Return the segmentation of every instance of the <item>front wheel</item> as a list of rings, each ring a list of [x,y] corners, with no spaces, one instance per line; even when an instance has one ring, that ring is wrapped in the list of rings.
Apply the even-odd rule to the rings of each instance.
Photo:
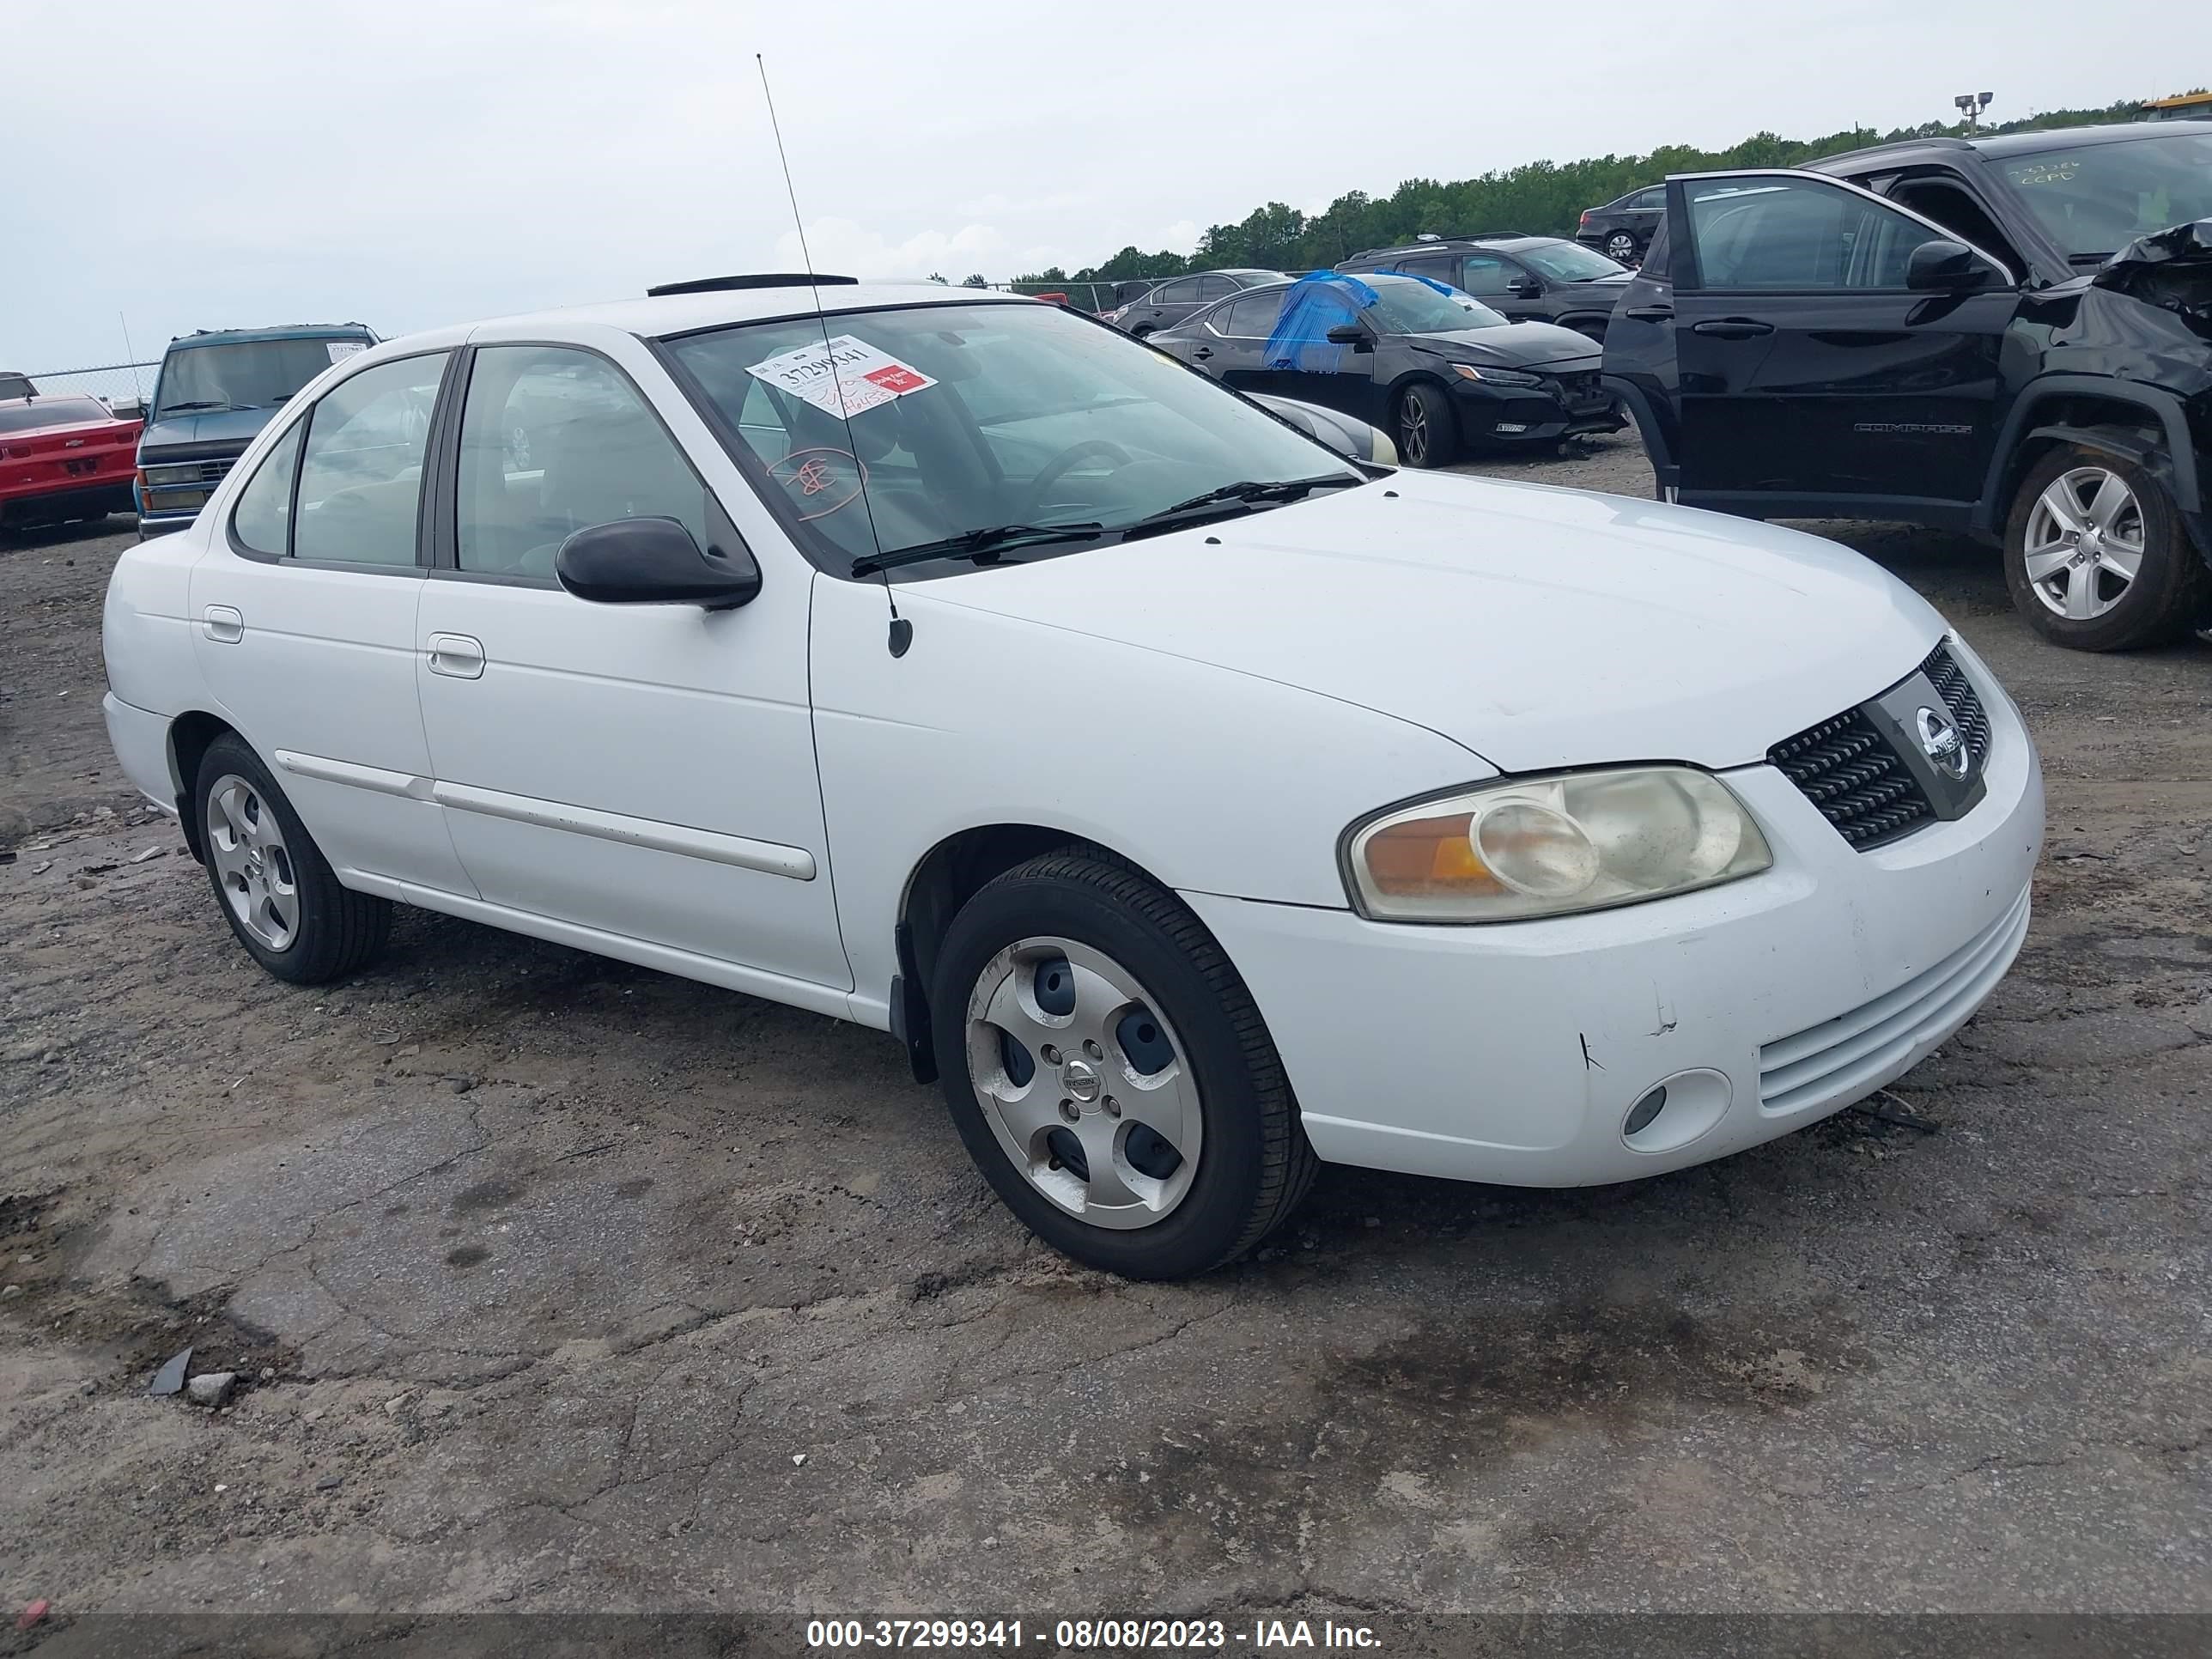
[[[1449,398],[1440,388],[1423,381],[1407,387],[1398,400],[1395,422],[1397,447],[1406,464],[1420,469],[1448,466],[1457,456],[1460,445]]]
[[[1037,857],[987,884],[957,914],[940,949],[932,996],[934,1035],[950,1114],[969,1153],[1001,1200],[1036,1235],[1081,1262],[1134,1279],[1176,1279],[1204,1273],[1247,1252],[1288,1215],[1309,1188],[1317,1162],[1303,1133],[1282,1065],[1243,980],[1194,914],[1141,876],[1090,850],[1073,848]]]
[[[2063,647],[2099,652],[2125,649],[2180,638],[2203,622],[2212,602],[2212,573],[2196,552],[2161,481],[2145,467],[2104,451],[2064,445],[2046,454],[2023,477],[2007,523],[2004,568],[2014,605],[2039,631]]]

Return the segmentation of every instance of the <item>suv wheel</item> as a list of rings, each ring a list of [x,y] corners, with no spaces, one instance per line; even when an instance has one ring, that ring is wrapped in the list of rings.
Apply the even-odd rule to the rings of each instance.
[[[1395,420],[1396,445],[1405,463],[1416,468],[1434,468],[1448,465],[1456,458],[1459,446],[1453,413],[1448,397],[1441,389],[1423,381],[1407,386],[1399,399]]]
[[[1632,234],[1623,231],[1614,233],[1606,239],[1603,250],[1608,257],[1623,264],[1634,264],[1637,250],[1637,241]]]
[[[277,978],[299,984],[322,983],[354,972],[381,949],[388,934],[391,905],[384,900],[343,888],[259,757],[235,734],[225,734],[210,744],[200,766],[195,793],[210,879],[225,917],[240,942],[263,968]]]
[[[949,1113],[970,1155],[1004,1203],[1042,1240],[1088,1265],[1138,1279],[1175,1279],[1206,1272],[1250,1249],[1301,1201],[1316,1167],[1279,1058],[1241,977],[1189,909],[1136,873],[1088,849],[1075,848],[1037,857],[988,883],[956,915],[939,955],[931,1003]]]
[[[2105,652],[2153,644],[2183,635],[2202,619],[2212,598],[2212,574],[2191,545],[2174,506],[2159,478],[2135,463],[2098,450],[2066,445],[2045,456],[2023,478],[2008,520],[2005,546],[2006,580],[2015,605],[2044,635],[2069,648]]]

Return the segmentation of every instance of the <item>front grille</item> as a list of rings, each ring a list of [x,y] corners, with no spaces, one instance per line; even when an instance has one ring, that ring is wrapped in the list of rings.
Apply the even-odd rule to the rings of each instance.
[[[1869,704],[1844,712],[1776,745],[1768,751],[1768,761],[1785,774],[1853,848],[1863,850],[1886,844],[1942,817],[1919,780],[1867,712]],[[1977,769],[1986,761],[1990,744],[1990,725],[1976,690],[1945,643],[1940,642],[1915,672],[1924,677],[1960,732]]]
[[[1891,842],[1936,816],[1918,782],[1862,710],[1855,708],[1775,745],[1767,756],[1854,848],[1865,849]]]
[[[1761,1047],[1759,1054],[1759,1090],[1761,1112],[1775,1116],[1859,1099],[1956,1027],[1981,1003],[2013,961],[2028,929],[2030,892],[2024,889],[2003,915],[1952,955],[1890,991],[1836,1018]]]
[[[1960,730],[1978,767],[1986,760],[1990,741],[1990,725],[1975,689],[1948,650],[1947,643],[1940,643],[1920,667],[1948,708]]]
[[[1599,371],[1561,374],[1558,378],[1563,397],[1569,404],[1577,409],[1606,401],[1607,397]]]

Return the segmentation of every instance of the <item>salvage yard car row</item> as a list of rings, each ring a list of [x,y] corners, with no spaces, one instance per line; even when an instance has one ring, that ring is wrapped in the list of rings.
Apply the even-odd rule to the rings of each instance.
[[[1869,518],[1960,530],[2001,547],[2014,603],[2047,638],[2074,649],[2111,650],[2158,642],[2212,622],[2212,122],[2178,121],[1890,144],[1795,168],[1679,176],[1633,198],[1650,218],[1633,275],[1585,247],[1504,233],[1425,237],[1348,258],[1334,270],[1267,283],[1240,271],[1212,303],[1155,324],[1141,301],[1115,314],[1172,355],[1237,387],[1325,404],[1384,428],[1410,465],[1449,465],[1469,448],[1550,444],[1634,418],[1663,498],[1754,517]],[[1410,320],[1412,288],[1383,274],[1426,283],[1461,307]],[[1315,307],[1292,301],[1316,287],[1337,303],[1341,339],[1310,327]],[[1544,323],[1560,322],[1601,343],[1603,389],[1581,400],[1596,356]]]

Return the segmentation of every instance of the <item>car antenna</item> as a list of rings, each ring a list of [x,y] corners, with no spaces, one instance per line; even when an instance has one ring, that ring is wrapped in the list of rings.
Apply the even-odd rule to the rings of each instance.
[[[756,52],[756,60],[814,305],[822,334],[830,385],[837,398],[837,412],[846,428],[849,454],[854,463],[873,546],[879,560],[883,550],[867,489],[866,469],[860,459],[829,328],[793,186],[763,56]],[[899,616],[888,570],[878,568],[890,614],[888,635],[889,652],[895,659],[904,656],[914,635],[912,622]]]

